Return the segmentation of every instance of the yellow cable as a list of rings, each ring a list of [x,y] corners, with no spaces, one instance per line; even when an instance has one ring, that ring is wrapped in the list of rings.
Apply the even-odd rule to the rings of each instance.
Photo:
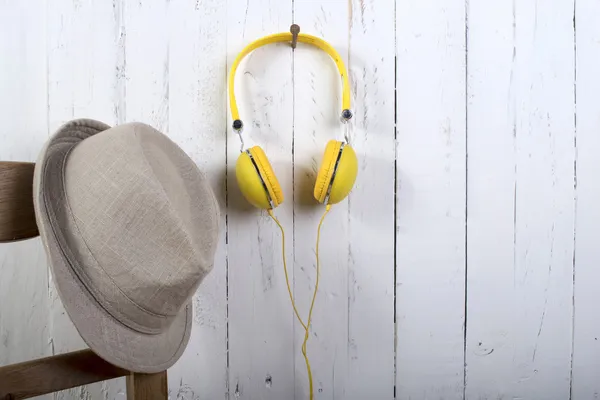
[[[297,310],[289,281],[285,252],[285,235],[283,227],[273,213],[272,209],[268,210],[268,213],[280,229],[282,236],[282,247],[283,263],[286,281],[288,292],[295,315],[305,331],[304,341],[302,347],[302,353],[305,360],[309,383],[309,396],[310,400],[313,400],[314,396],[312,373],[309,360],[307,354],[307,342],[309,338],[309,332],[311,320],[319,284],[320,269],[319,248],[321,226],[328,212],[330,211],[331,205],[327,205],[325,211],[320,220],[317,231],[316,250],[316,280],[307,322],[306,325],[302,320]]]
[[[230,106],[233,121],[240,119],[239,113],[235,97],[234,84],[236,71],[239,65],[245,56],[254,50],[265,45],[280,42],[291,42],[292,38],[292,34],[288,32],[283,32],[266,36],[250,43],[238,54],[231,68],[228,79],[228,87]],[[342,104],[343,110],[350,109],[350,90],[346,68],[344,63],[338,52],[329,43],[318,37],[301,33],[298,36],[298,42],[310,44],[315,46],[326,52],[333,59],[337,66],[343,82],[343,91]]]
[[[285,251],[285,235],[284,230],[282,226],[278,220],[274,215],[272,209],[269,209],[268,212],[271,217],[275,222],[278,226],[281,232],[282,236],[282,247],[283,263],[285,276],[287,287],[288,292],[290,297],[294,312],[298,320],[306,331],[307,328],[300,316],[294,301],[290,284],[286,262]]]

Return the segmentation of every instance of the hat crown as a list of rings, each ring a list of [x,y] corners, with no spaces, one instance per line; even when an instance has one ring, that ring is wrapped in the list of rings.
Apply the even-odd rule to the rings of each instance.
[[[79,262],[73,267],[93,296],[112,315],[127,326],[149,333],[162,332],[182,307],[186,305],[203,279],[212,269],[218,233],[218,206],[207,180],[185,153],[163,134],[144,124],[134,123],[119,126],[87,138],[72,149],[64,166],[65,203],[71,216],[68,241]]]

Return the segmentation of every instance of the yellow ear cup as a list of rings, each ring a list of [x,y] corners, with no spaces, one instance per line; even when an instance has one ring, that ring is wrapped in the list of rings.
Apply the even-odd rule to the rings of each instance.
[[[356,154],[353,148],[348,143],[341,149],[342,153],[335,172],[329,196],[328,204],[335,204],[343,200],[351,191],[355,182],[358,172],[358,162]]]
[[[351,190],[355,182],[358,170],[358,163],[356,155],[354,151],[350,145],[343,145],[341,141],[331,140],[327,144],[319,172],[318,172],[314,190],[314,198],[321,203],[336,204],[345,198]],[[328,191],[330,197],[327,199]]]
[[[239,156],[236,164],[236,178],[241,191],[245,198],[254,206],[263,209],[268,209],[276,207],[283,202],[283,193],[266,155],[260,147],[256,146],[244,152]]]
[[[249,150],[267,187],[268,192],[275,207],[283,203],[284,199],[283,192],[274,172],[269,161],[261,147],[255,146],[249,149]]]
[[[314,189],[314,196],[317,201],[321,203],[325,201],[330,182],[335,168],[335,164],[342,144],[340,141],[330,140],[325,149],[323,159],[319,170],[317,176]]]

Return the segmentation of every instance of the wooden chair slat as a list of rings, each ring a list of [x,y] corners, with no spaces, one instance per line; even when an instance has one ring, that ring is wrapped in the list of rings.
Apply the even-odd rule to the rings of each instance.
[[[129,371],[115,366],[105,361],[88,349],[11,365],[0,367],[0,399],[24,399],[101,381],[130,375]]]
[[[35,218],[33,203],[33,185],[34,163],[20,162],[0,162],[0,242],[6,242],[17,241],[32,238],[39,234]]]

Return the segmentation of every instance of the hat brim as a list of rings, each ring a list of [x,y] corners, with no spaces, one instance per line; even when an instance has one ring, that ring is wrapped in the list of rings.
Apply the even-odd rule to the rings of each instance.
[[[72,254],[59,239],[63,228],[51,216],[55,213],[60,213],[65,209],[56,204],[56,199],[64,198],[63,166],[71,149],[84,139],[110,128],[107,124],[92,120],[85,119],[72,121],[64,125],[50,138],[41,152],[35,167],[33,192],[35,213],[39,231],[49,262],[57,291],[67,313],[83,340],[95,353],[108,362],[133,372],[150,373],[158,372],[168,369],[179,359],[186,347],[191,333],[192,307],[191,302],[182,308],[171,324],[164,332],[157,334],[146,334],[130,329],[111,316],[92,296],[72,270],[68,254]]]

